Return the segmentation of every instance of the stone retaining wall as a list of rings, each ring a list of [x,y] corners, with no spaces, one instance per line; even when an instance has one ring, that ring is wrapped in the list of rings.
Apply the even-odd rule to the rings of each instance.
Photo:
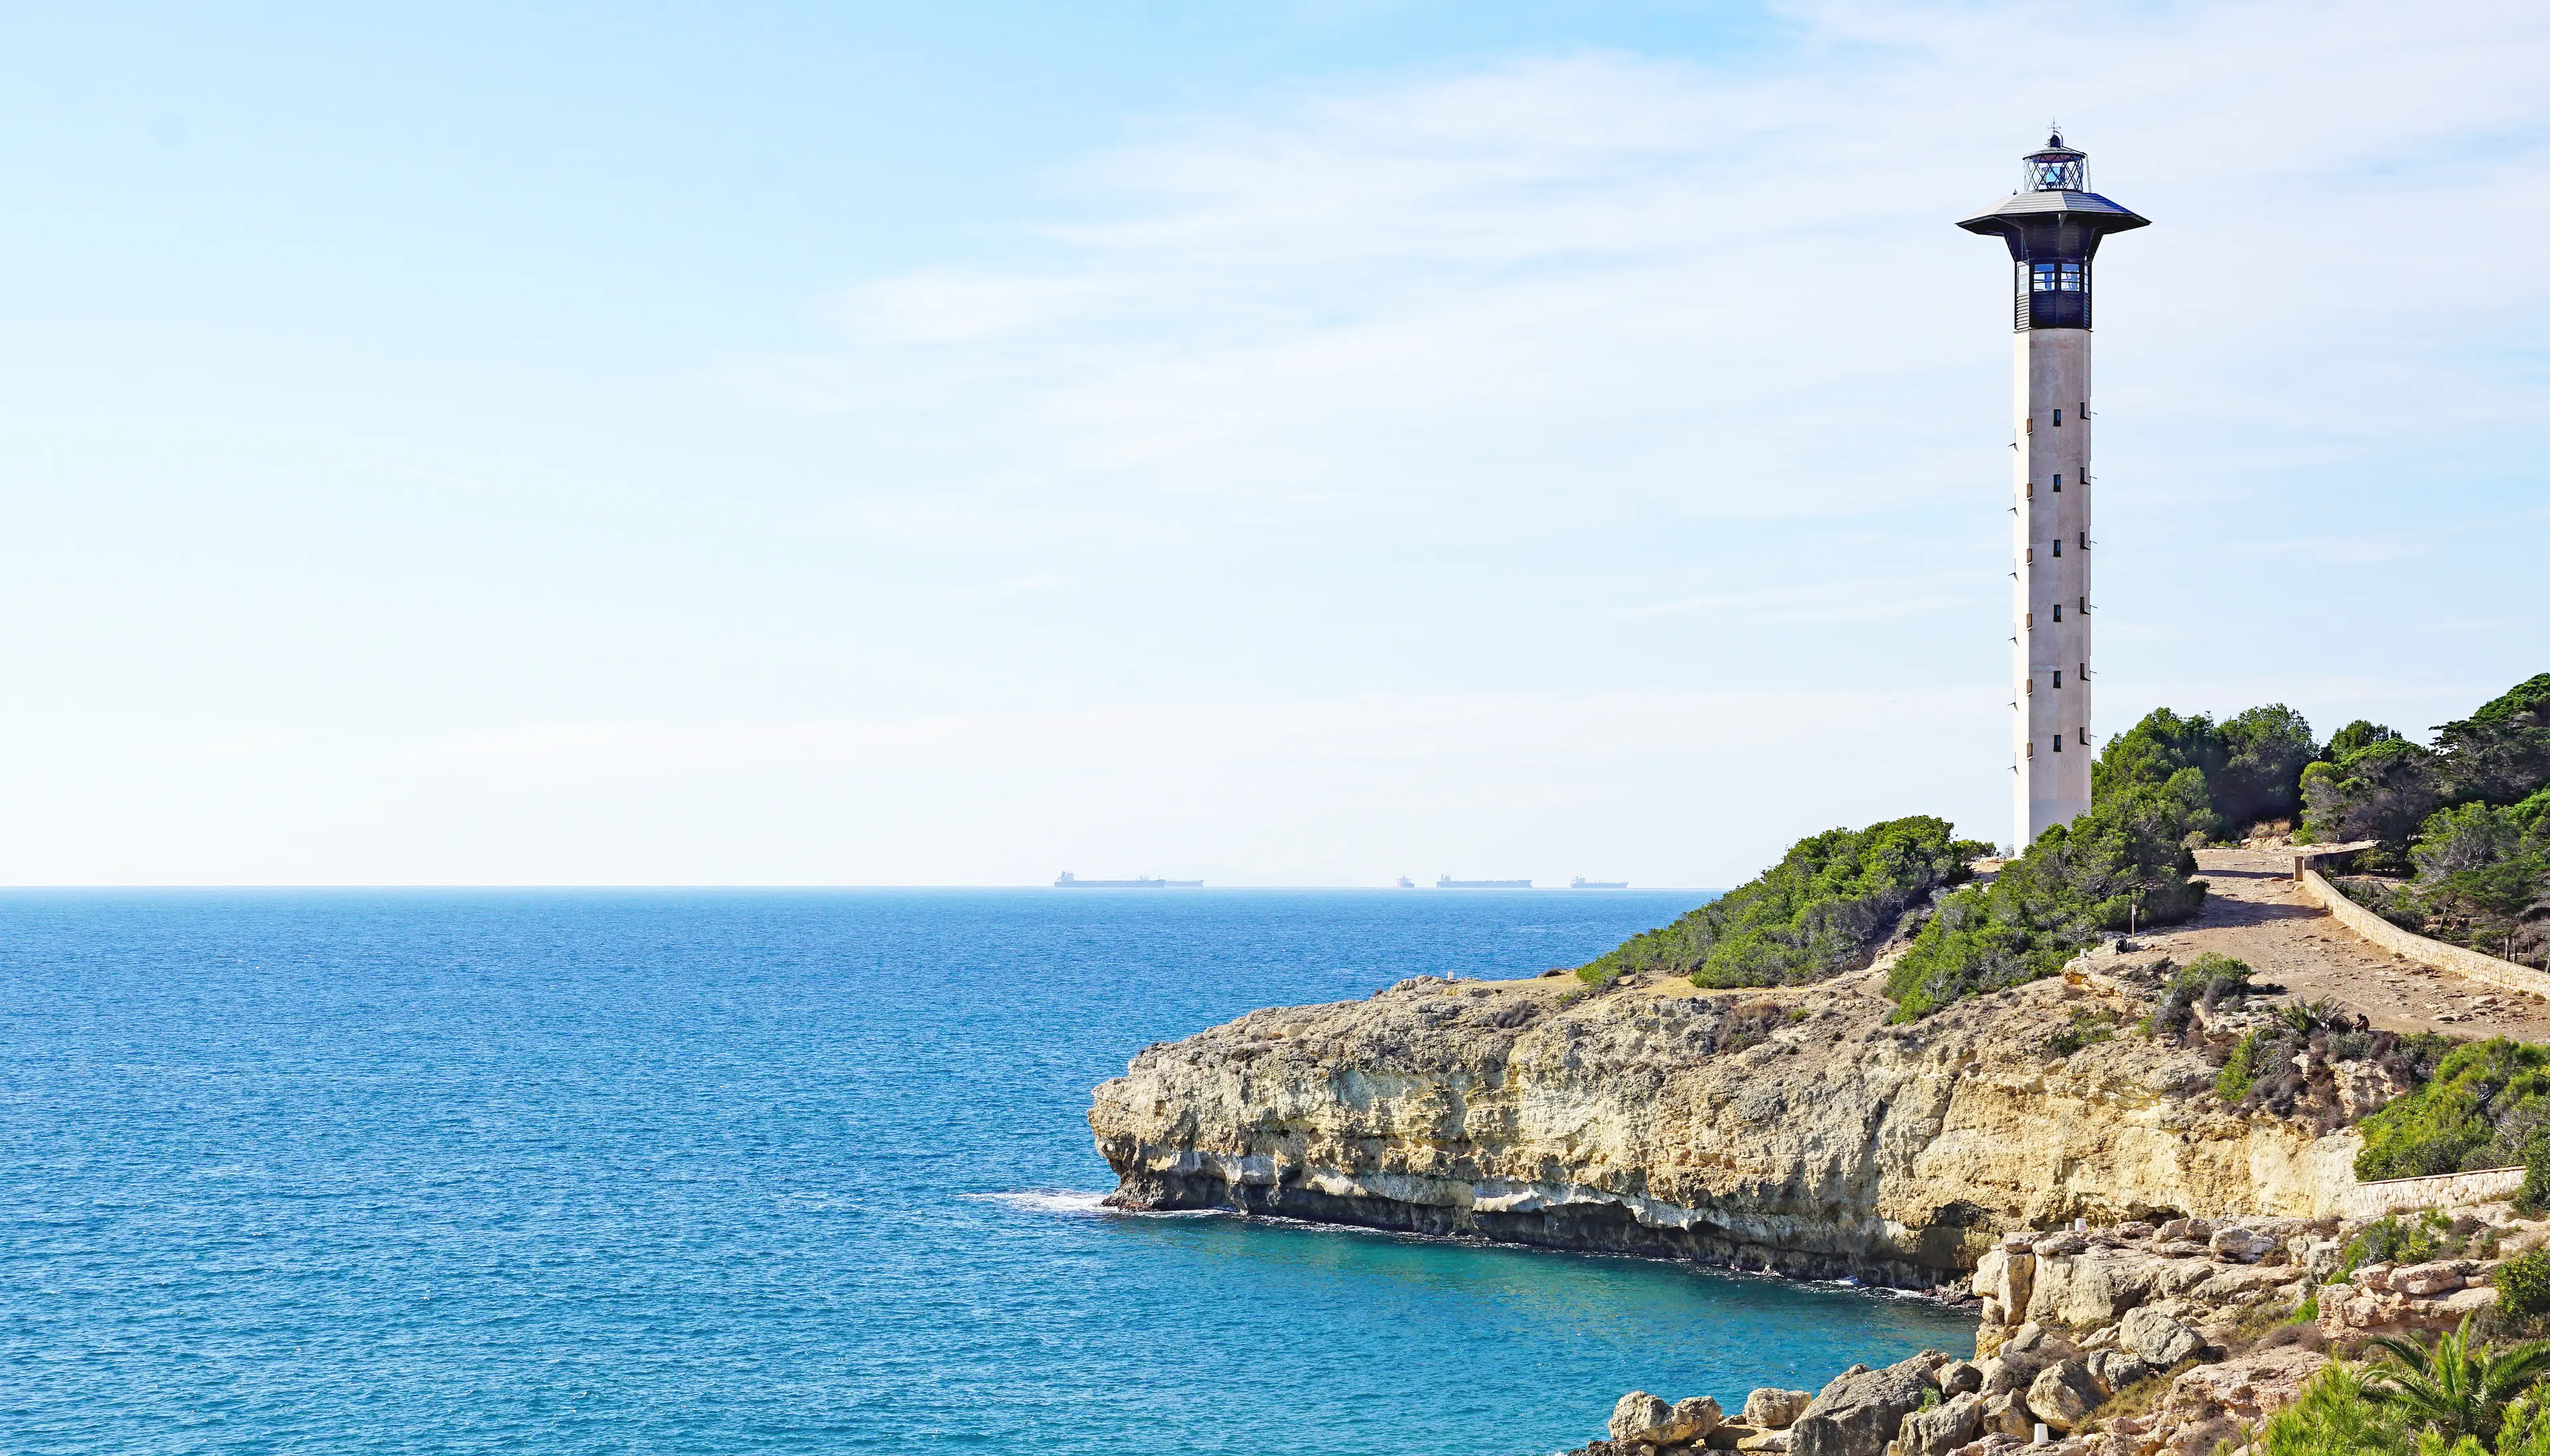
[[[2521,1187],[2525,1169],[2519,1166],[2358,1184],[2346,1194],[2345,1217],[2365,1218],[2430,1209],[2449,1209],[2510,1200]]]
[[[2296,882],[2305,895],[2326,909],[2338,923],[2368,942],[2416,963],[2504,990],[2550,1001],[2550,973],[2422,936],[2401,927],[2348,899],[2316,870],[2312,854],[2296,856]]]

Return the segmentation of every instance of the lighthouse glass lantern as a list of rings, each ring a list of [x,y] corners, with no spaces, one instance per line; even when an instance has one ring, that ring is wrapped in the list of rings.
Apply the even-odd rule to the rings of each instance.
[[[2023,848],[2044,831],[2088,812],[2094,739],[2091,712],[2093,588],[2090,340],[2095,256],[2105,236],[2147,226],[2148,221],[2091,190],[2087,155],[2056,134],[2022,159],[2021,186],[2000,205],[1958,224],[1967,231],[2003,240],[2012,260],[2014,348],[2011,751],[2014,845]]]

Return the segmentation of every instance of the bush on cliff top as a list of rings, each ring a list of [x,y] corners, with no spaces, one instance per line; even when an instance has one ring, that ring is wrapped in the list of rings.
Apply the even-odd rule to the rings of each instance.
[[[2535,1131],[2550,1122],[2550,1046],[2499,1038],[2462,1045],[2441,1060],[2429,1081],[2365,1119],[2360,1128],[2365,1143],[2355,1162],[2355,1176],[2364,1181],[2454,1173],[2522,1163]]]
[[[2293,819],[2301,809],[2300,777],[2318,752],[2305,717],[2280,703],[2250,709],[2216,725],[2208,715],[2182,716],[2166,708],[2153,711],[2126,732],[2110,739],[2093,767],[2093,799],[2105,798],[2135,787],[2163,788],[2179,773],[2193,767],[2203,775],[2208,812],[2191,825],[2218,838],[2237,834],[2258,822]]]
[[[1839,827],[1799,841],[1766,873],[1666,926],[1640,934],[1579,970],[1581,978],[1603,985],[1624,974],[1655,970],[1688,977],[1703,988],[1803,984],[1863,967],[1902,915],[1936,890],[1969,878],[1968,861],[1989,852],[1989,845],[1956,839],[1951,824],[1924,816],[1880,823],[1858,831]]]
[[[2212,814],[2201,769],[2180,768],[2163,785],[2133,784],[2110,792],[2073,824],[2048,828],[2023,856],[2008,863],[1992,883],[1958,890],[1944,901],[1892,971],[1885,991],[1899,1005],[1899,1019],[1910,1020],[1965,997],[2016,986],[2052,974],[2103,930],[2183,921],[2200,910],[2207,887],[2188,878],[2197,865],[2184,841],[2191,827]]]

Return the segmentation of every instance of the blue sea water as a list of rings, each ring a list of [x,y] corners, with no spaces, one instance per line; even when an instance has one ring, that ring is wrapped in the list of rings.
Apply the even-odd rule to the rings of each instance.
[[[1923,1303],[1640,1261],[1469,1245],[1212,1215],[1127,1216],[1096,1209],[1111,1181],[1083,1122],[1090,1089],[1138,1049],[1265,1004],[1357,998],[1409,974],[1516,975],[1578,961],[1706,898],[1693,894],[1146,891],[17,893],[0,897],[0,1442],[6,1453],[357,1452],[1178,1452],[1535,1456],[1594,1435],[1626,1388],[1736,1401],[1756,1385],[1815,1386],[1842,1366],[1968,1340],[1970,1325]]]

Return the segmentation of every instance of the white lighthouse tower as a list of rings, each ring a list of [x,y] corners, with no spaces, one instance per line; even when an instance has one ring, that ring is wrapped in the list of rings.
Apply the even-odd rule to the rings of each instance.
[[[2014,263],[2013,516],[2012,553],[2013,836],[2021,851],[2050,825],[2067,823],[2090,809],[2093,747],[2091,379],[2092,262],[2104,235],[2147,226],[2147,220],[2089,190],[2086,153],[2066,146],[2058,132],[2023,161],[2022,187],[2002,204],[1957,226],[2005,240]]]

